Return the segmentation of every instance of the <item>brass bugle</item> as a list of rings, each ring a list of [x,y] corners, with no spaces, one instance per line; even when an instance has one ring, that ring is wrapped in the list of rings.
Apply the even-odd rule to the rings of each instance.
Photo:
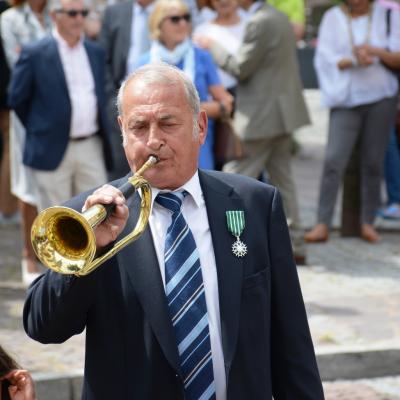
[[[141,210],[135,227],[131,233],[113,245],[109,251],[95,259],[96,249],[95,228],[113,212],[116,204],[96,204],[81,213],[67,207],[51,207],[44,210],[36,217],[31,229],[31,240],[33,248],[40,261],[49,268],[61,274],[73,274],[77,276],[87,275],[127,245],[135,240],[142,234],[146,227],[150,213],[151,205],[151,186],[142,176],[144,172],[158,162],[158,157],[150,156],[143,166],[119,188],[126,199],[134,194],[137,189],[141,188]]]

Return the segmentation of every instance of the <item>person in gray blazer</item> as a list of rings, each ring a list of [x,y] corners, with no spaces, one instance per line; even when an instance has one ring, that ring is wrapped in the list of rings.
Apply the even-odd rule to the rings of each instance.
[[[195,38],[198,44],[210,50],[216,63],[238,79],[234,120],[234,128],[243,142],[245,158],[227,163],[223,171],[240,173],[257,178],[266,169],[272,184],[276,185],[281,191],[284,205],[290,224],[296,259],[299,264],[305,262],[305,249],[301,230],[296,191],[291,169],[292,147],[292,134],[294,130],[310,122],[305,102],[302,93],[302,87],[296,55],[296,44],[292,28],[286,15],[262,1],[240,0],[239,5],[248,11],[249,18],[242,45],[235,55],[230,54],[215,42],[206,37]]]

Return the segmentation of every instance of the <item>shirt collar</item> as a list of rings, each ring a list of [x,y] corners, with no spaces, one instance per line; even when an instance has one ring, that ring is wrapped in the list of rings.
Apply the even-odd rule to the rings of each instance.
[[[189,193],[194,205],[198,208],[204,204],[204,200],[202,191],[199,179],[198,171],[197,169],[193,176],[183,185],[179,188],[173,191],[174,192],[184,190]],[[152,187],[152,206],[157,195],[161,192],[170,192],[172,191],[166,190],[161,190],[157,188]]]
[[[64,38],[62,38],[58,31],[56,27],[54,27],[52,33],[58,45],[58,46],[69,49],[75,49],[83,45],[84,35],[82,34],[78,42],[75,46],[71,48]]]

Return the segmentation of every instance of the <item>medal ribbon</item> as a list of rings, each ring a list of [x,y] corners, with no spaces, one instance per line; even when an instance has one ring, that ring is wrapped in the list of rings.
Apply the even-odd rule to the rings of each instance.
[[[243,231],[245,226],[244,211],[226,211],[227,223],[228,229],[235,237],[239,237],[242,233]]]

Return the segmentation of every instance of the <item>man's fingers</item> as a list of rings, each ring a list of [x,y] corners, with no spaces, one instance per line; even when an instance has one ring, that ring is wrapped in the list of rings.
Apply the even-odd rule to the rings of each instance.
[[[113,203],[117,205],[121,205],[125,204],[125,199],[120,190],[110,185],[104,185],[93,192],[93,194],[88,197],[85,202],[83,207],[83,211],[87,210],[87,209],[96,204],[111,204]]]

